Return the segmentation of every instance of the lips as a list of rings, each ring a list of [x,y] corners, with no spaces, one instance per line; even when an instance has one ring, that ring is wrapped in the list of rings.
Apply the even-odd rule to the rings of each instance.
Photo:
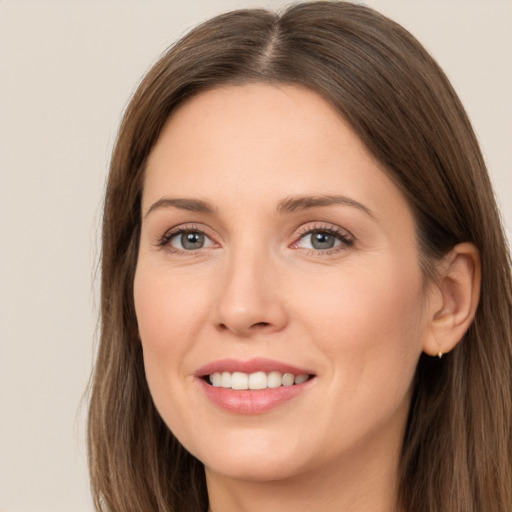
[[[268,359],[259,358],[246,361],[240,361],[231,359],[219,360],[201,367],[195,374],[206,396],[215,404],[228,411],[243,414],[255,414],[262,413],[274,408],[306,391],[315,379],[315,374],[307,369]]]
[[[216,361],[208,364],[202,367],[195,372],[195,376],[202,377],[219,372],[239,372],[251,374],[259,371],[266,372],[276,371],[283,373],[290,373],[295,375],[314,374],[310,370],[274,360],[263,358],[255,358],[247,361],[241,361],[233,359],[225,359]]]

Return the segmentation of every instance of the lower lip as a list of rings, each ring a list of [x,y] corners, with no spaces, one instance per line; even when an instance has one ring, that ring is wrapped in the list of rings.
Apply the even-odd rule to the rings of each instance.
[[[261,390],[236,390],[214,386],[210,385],[202,379],[198,379],[199,382],[207,396],[213,403],[221,408],[234,413],[250,415],[259,414],[271,410],[300,395],[310,387],[315,378],[310,378],[309,380],[301,384],[289,386],[281,386],[277,388],[269,388]]]

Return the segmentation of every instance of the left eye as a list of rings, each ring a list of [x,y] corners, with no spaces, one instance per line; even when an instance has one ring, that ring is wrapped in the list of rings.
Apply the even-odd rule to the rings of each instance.
[[[347,245],[351,245],[351,241],[343,235],[338,233],[334,233],[326,230],[313,230],[303,235],[297,244],[299,246],[306,249],[323,250],[330,250],[343,244]]]
[[[198,231],[181,231],[172,236],[169,240],[169,244],[174,248],[179,250],[188,251],[196,250],[212,246],[213,242],[210,238],[203,233]]]

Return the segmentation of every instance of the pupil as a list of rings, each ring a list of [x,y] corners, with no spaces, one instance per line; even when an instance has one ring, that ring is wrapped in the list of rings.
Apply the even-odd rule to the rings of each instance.
[[[181,237],[181,241],[183,248],[192,250],[201,248],[204,244],[204,235],[200,233],[188,232],[190,233],[183,233]]]
[[[335,242],[334,236],[324,232],[313,232],[311,236],[312,236],[312,246],[316,249],[329,249],[333,247]]]

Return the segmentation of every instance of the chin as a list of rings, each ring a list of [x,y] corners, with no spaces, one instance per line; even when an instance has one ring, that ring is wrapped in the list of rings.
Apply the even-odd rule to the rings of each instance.
[[[255,482],[263,482],[280,481],[292,478],[303,472],[292,466],[286,461],[270,459],[267,457],[263,460],[257,460],[253,456],[249,461],[245,457],[241,458],[228,457],[224,460],[216,460],[213,464],[209,465],[205,464],[205,469],[207,474],[210,472],[218,474],[230,479]]]
[[[274,441],[270,439],[255,438],[255,436],[227,436],[229,441],[223,443],[219,438],[211,437],[215,446],[185,447],[205,465],[206,472],[216,473],[232,479],[261,482],[287,479],[304,471],[306,464],[304,457],[304,450],[300,447],[287,445],[285,441]]]

